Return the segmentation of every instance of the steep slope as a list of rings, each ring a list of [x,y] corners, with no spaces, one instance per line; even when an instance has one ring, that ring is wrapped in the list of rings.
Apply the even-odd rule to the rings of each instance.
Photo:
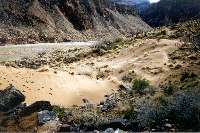
[[[129,13],[121,13],[126,10],[121,7],[119,12],[117,8],[108,1],[106,0],[45,0],[47,1],[39,0],[25,0],[27,1],[21,0],[16,1],[14,0],[0,0],[0,24],[1,36],[0,43],[30,43],[36,41],[44,41],[42,42],[51,41],[76,40],[89,40],[111,38],[122,36],[131,36],[139,32],[143,32],[152,29],[137,16],[133,14]]]
[[[146,10],[143,13],[142,11],[142,16],[146,23],[147,22],[149,25],[154,26],[159,26],[168,25],[180,22],[183,22],[191,19],[195,19],[200,17],[200,0],[161,0],[160,2],[153,4]]]
[[[131,6],[138,10],[140,12],[144,10],[149,7],[150,3],[149,0],[112,0],[113,2],[121,5]]]

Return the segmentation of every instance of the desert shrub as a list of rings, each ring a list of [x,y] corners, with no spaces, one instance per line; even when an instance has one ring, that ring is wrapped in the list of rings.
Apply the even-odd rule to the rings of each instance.
[[[168,85],[167,83],[167,85],[163,87],[164,93],[166,95],[172,95],[177,89],[177,87],[176,86],[171,84],[170,82]]]
[[[97,114],[93,112],[85,112],[81,115],[80,119],[81,123],[90,124],[96,124],[97,122],[100,118],[101,117]]]
[[[80,125],[80,129],[81,128],[87,127],[94,126],[96,127],[102,123],[108,122],[108,119],[107,118],[103,116],[99,113],[95,111],[84,111],[86,112],[81,112],[73,114],[74,123],[77,125]]]
[[[193,79],[192,80],[197,77],[197,75],[193,73],[185,72],[181,75],[180,81],[184,81],[189,79]]]
[[[200,51],[200,33],[197,33],[197,34],[189,36],[188,39],[190,43],[190,45],[193,49],[195,51]]]
[[[134,71],[132,70],[130,71],[122,77],[122,81],[125,82],[131,83],[132,82],[135,77],[136,79],[136,75]]]
[[[117,38],[113,41],[116,43],[124,42],[123,41],[123,39],[121,38]]]
[[[159,127],[157,126],[161,124],[162,124],[164,120],[168,119],[171,123],[175,124],[176,128],[180,131],[190,130],[193,131],[198,131],[200,130],[199,126],[200,122],[200,94],[195,92],[187,91],[180,91],[178,92],[172,96],[166,96],[164,95],[159,98],[158,101],[156,101],[152,99],[147,99],[140,101],[140,103],[136,106],[138,109],[137,115],[136,119],[142,129],[147,127],[150,129]]]
[[[194,130],[200,127],[195,127],[200,124],[200,99],[199,94],[196,94],[192,92],[185,92],[181,93],[181,92],[177,94],[176,94],[173,100],[173,104],[172,105],[168,107],[171,110],[169,114],[168,113],[168,118],[172,120],[175,124],[176,122],[177,127],[179,127],[179,129],[183,131],[185,129],[192,129]]]
[[[172,103],[172,98],[170,97],[162,96],[157,100],[159,101],[156,101],[152,99],[144,99],[139,102],[136,106],[138,111],[137,114],[136,120],[138,123],[140,128],[150,128],[148,129],[156,128],[156,126],[161,124],[162,123],[164,119],[166,119],[168,115],[171,110],[168,108],[166,107]]]
[[[118,38],[112,41],[105,41],[100,44],[96,45],[94,51],[94,53],[96,53],[100,55],[102,55],[111,50],[115,50],[119,48],[124,45],[124,40],[122,38]]]
[[[59,106],[54,106],[53,108],[53,112],[55,112],[58,118],[61,119],[65,117],[65,109]]]
[[[134,90],[137,92],[135,93],[139,93],[141,94],[145,91],[143,90],[150,86],[148,81],[147,81],[143,79],[144,80],[139,79],[135,79],[132,84],[132,90]]]
[[[123,113],[123,117],[128,120],[135,120],[137,116],[137,112],[133,110],[135,109],[132,107],[129,109],[128,109],[124,112]]]
[[[186,44],[189,45],[187,46],[191,48],[195,51],[199,51],[200,49],[200,20],[198,19],[199,20],[195,20],[189,21],[183,24],[180,28],[181,29],[180,31],[183,35],[183,40],[186,42],[190,42]]]

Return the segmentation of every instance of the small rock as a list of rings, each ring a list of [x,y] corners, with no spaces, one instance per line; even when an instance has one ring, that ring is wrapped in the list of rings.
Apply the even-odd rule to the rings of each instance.
[[[71,126],[67,124],[64,124],[60,126],[58,131],[61,132],[71,132]]]
[[[165,124],[165,127],[171,128],[173,126],[170,124]]]
[[[170,132],[175,132],[177,130],[175,129],[170,129]]]
[[[125,90],[123,91],[131,92],[131,88],[127,85],[122,84],[120,85],[119,86],[120,90]]]
[[[56,119],[56,115],[53,111],[43,110],[45,111],[41,111],[37,113],[38,115],[38,120],[39,124],[43,124],[49,121],[54,120]]]
[[[113,128],[109,128],[105,130],[104,133],[115,133],[115,132]]]
[[[108,97],[107,98],[103,105],[102,104],[101,111],[104,112],[105,112],[112,108],[116,106],[117,100],[116,102],[117,98],[116,100],[116,94],[113,94]]]
[[[89,100],[85,98],[81,100],[84,102],[82,103],[89,103]]]

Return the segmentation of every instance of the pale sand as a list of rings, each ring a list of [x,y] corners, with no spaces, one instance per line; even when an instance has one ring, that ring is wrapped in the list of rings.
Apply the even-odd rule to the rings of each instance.
[[[126,48],[121,49],[119,54],[108,54],[103,56],[97,57],[87,58],[80,61],[69,64],[66,71],[58,71],[58,73],[54,73],[54,70],[48,69],[44,72],[40,72],[35,70],[27,69],[18,69],[12,68],[0,67],[0,89],[3,89],[11,83],[17,87],[26,97],[26,102],[29,104],[39,100],[47,100],[54,104],[65,106],[78,105],[82,104],[82,99],[85,98],[92,102],[97,103],[104,99],[104,95],[112,93],[115,90],[117,90],[120,83],[120,71],[128,72],[129,70],[133,70],[139,77],[147,79],[151,84],[155,86],[159,85],[159,81],[161,81],[169,74],[170,70],[168,66],[170,63],[168,57],[168,53],[172,52],[177,49],[177,45],[181,45],[181,42],[178,40],[171,40],[163,39],[159,40],[153,39],[148,39],[146,40],[140,40],[133,46]],[[106,69],[111,71],[108,77],[102,80],[98,80],[95,78],[95,74],[98,68],[101,68],[107,65]],[[74,75],[70,75],[67,71],[72,72],[74,72]],[[94,65],[88,65],[92,63]],[[30,82],[35,81],[32,83]]]
[[[109,94],[113,92],[113,90],[117,89],[117,85],[116,85],[110,81],[106,80],[103,81],[94,79],[91,78],[83,75],[71,75],[66,72],[58,71],[56,75],[53,70],[50,70],[46,72],[38,72],[34,70],[26,69],[18,69],[5,67],[1,66],[3,67],[0,67],[0,89],[3,89],[11,83],[18,89],[26,96],[26,103],[30,104],[36,101],[42,100],[46,100],[51,102],[53,104],[65,106],[78,105],[82,104],[82,99],[85,98],[91,101],[91,102],[98,103],[102,100],[104,99],[105,94]]]

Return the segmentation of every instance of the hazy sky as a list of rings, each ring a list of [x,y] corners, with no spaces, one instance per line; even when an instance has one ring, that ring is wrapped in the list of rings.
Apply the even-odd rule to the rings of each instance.
[[[158,2],[160,0],[150,0],[151,3]]]

